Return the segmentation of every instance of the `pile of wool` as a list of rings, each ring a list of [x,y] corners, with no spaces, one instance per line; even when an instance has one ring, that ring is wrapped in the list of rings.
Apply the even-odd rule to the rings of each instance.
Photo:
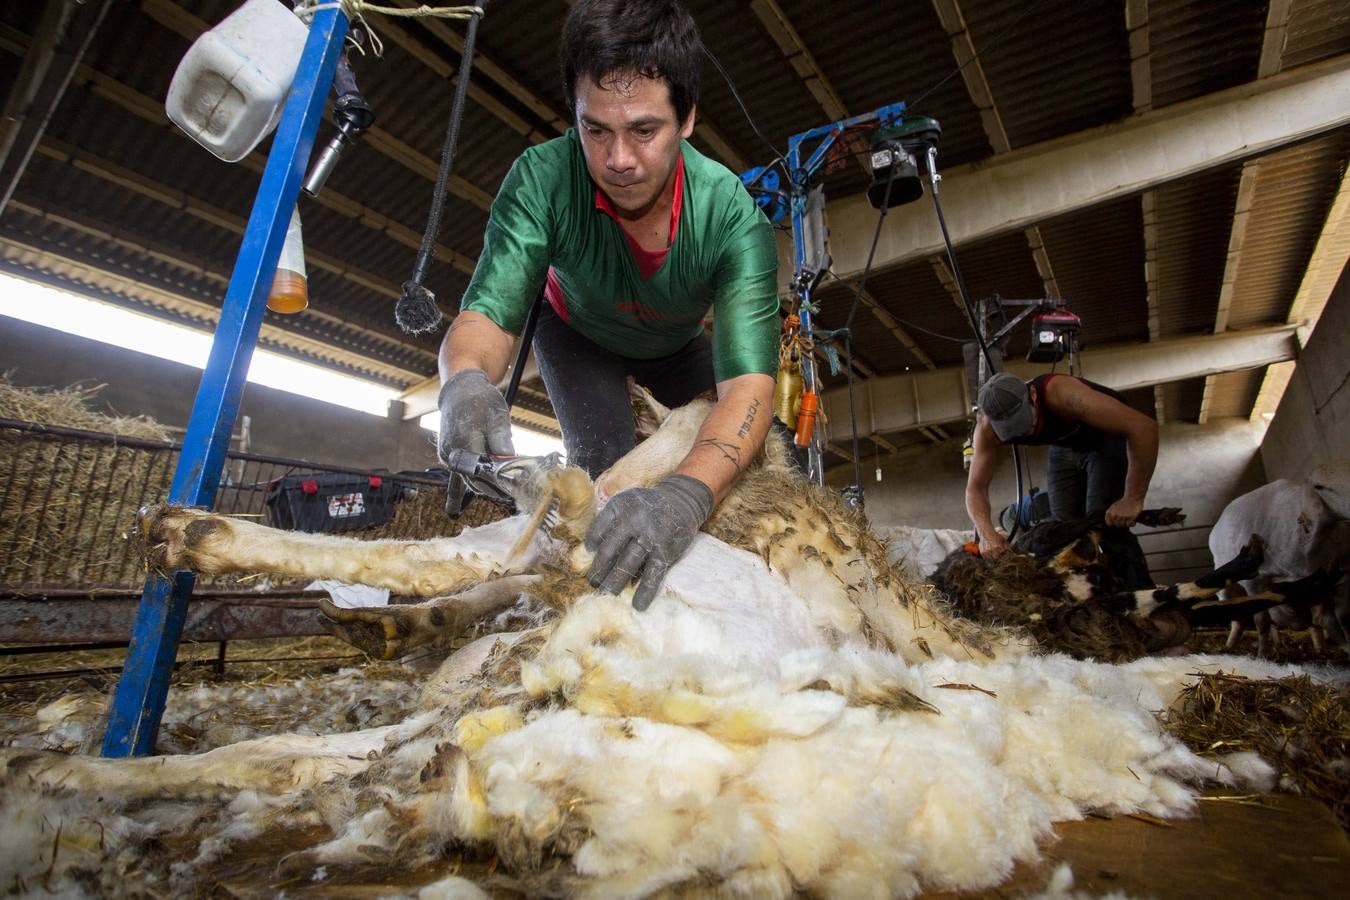
[[[175,674],[159,730],[158,753],[197,753],[267,734],[334,734],[402,721],[415,707],[425,676],[402,664],[372,662],[340,668],[342,657],[351,658],[350,652],[329,659],[325,654],[351,649],[333,637],[242,641],[231,646],[231,667],[222,677],[200,668],[187,668]],[[81,688],[71,688],[72,681],[41,681],[13,686],[0,704],[0,746],[74,753],[97,753],[121,650],[101,650],[80,655],[68,654],[83,664],[100,665],[81,656],[99,657],[110,673]],[[193,649],[190,645],[180,649],[180,660],[193,660],[205,667],[215,653],[215,645]],[[299,657],[295,664],[284,660],[287,655]]]
[[[419,712],[394,725],[320,737],[282,736],[248,741],[189,756],[112,761],[0,751],[0,841],[13,850],[0,860],[0,883],[125,891],[132,875],[139,890],[189,893],[242,878],[246,846],[270,846],[264,884],[331,890],[398,870],[416,886],[443,879],[451,856],[496,861],[476,879],[484,886],[530,893],[647,895],[664,891],[707,890],[753,896],[911,894],[923,889],[976,889],[999,884],[1017,862],[1035,860],[1054,823],[1094,812],[1177,816],[1192,811],[1197,784],[1269,781],[1273,771],[1249,753],[1216,761],[1199,757],[1162,729],[1156,719],[1201,672],[1223,670],[1250,677],[1281,677],[1293,670],[1252,659],[1189,657],[1113,665],[1021,653],[936,658],[915,665],[831,624],[758,558],[704,535],[668,576],[667,589],[645,614],[633,611],[626,596],[583,595],[547,624],[512,636],[488,636],[464,648],[423,688]],[[914,612],[900,605],[868,613],[898,620],[872,624],[881,633]]]

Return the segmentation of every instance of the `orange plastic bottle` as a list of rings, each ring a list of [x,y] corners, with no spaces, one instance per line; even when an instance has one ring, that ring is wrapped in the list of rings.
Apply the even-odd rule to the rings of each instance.
[[[818,394],[812,390],[807,390],[801,395],[800,404],[796,426],[795,445],[800,448],[804,448],[810,445],[818,407]]]
[[[305,309],[308,304],[308,292],[300,218],[297,207],[293,212],[287,231],[285,242],[267,301],[267,308],[280,314],[293,314]]]

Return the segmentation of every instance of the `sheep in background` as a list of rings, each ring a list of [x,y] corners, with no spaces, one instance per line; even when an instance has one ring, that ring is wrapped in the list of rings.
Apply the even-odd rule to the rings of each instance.
[[[422,690],[421,711],[398,724],[333,736],[283,735],[242,742],[194,756],[108,761],[28,751],[0,750],[0,883],[53,890],[191,892],[219,883],[304,887],[335,878],[430,882],[444,875],[450,855],[501,863],[486,884],[536,894],[645,894],[685,888],[751,896],[909,894],[924,888],[965,889],[996,885],[1017,861],[1034,859],[1055,821],[1099,812],[1182,815],[1194,808],[1192,785],[1208,779],[1271,781],[1271,768],[1248,756],[1204,761],[1161,732],[1156,719],[1195,672],[1218,668],[1268,677],[1292,671],[1263,662],[1195,657],[1118,667],[1029,654],[1008,632],[957,622],[887,567],[879,543],[836,498],[795,478],[772,452],[721,507],[646,613],[636,613],[624,598],[584,593],[575,535],[585,502],[563,512],[556,530],[521,541],[500,523],[423,547],[284,534],[202,513],[168,510],[152,521],[164,564],[186,561],[219,570],[265,566],[307,576],[316,561],[397,589],[460,590],[498,575],[529,580],[525,628],[483,638],[452,654]],[[658,434],[604,477],[608,490],[650,477],[683,456],[680,410]],[[432,625],[454,602],[421,609],[417,622]]]
[[[1255,534],[1263,538],[1266,549],[1265,560],[1256,577],[1242,581],[1233,595],[1257,594],[1268,590],[1275,579],[1302,580],[1324,573],[1341,573],[1350,567],[1350,460],[1320,466],[1302,483],[1281,478],[1230,501],[1211,530],[1208,544],[1215,561],[1228,558]],[[1280,605],[1254,617],[1258,638],[1258,655],[1265,655],[1271,627],[1294,629],[1311,628],[1314,645],[1320,649],[1324,634],[1350,654],[1350,579],[1342,578],[1333,590],[1327,590],[1313,603]],[[1234,648],[1246,624],[1254,619],[1234,618],[1227,647]]]

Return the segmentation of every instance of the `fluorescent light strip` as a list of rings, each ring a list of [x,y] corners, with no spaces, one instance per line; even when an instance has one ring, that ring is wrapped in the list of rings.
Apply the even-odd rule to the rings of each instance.
[[[25,280],[0,275],[0,314],[148,355],[203,369],[212,343],[211,334]],[[383,417],[389,400],[397,398],[399,392],[389,387],[340,373],[261,349],[255,349],[247,378],[249,382]]]

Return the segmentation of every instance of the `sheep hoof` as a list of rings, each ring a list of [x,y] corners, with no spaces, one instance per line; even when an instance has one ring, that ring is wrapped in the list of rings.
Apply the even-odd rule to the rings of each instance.
[[[198,551],[229,527],[222,518],[202,510],[159,504],[151,507],[143,507],[138,511],[135,531],[141,538],[145,565],[148,570],[164,574],[178,568],[205,571]]]
[[[438,609],[421,606],[394,606],[369,608],[346,608],[335,606],[328,597],[319,601],[324,626],[335,636],[351,644],[371,656],[385,660],[395,659],[446,635],[445,614]]]

